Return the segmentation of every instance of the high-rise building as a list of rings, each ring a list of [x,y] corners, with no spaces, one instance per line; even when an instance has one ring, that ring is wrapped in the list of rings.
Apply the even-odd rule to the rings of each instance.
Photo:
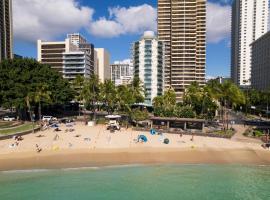
[[[104,83],[105,80],[110,80],[111,76],[110,65],[110,56],[106,49],[102,48],[95,48],[95,74],[97,74],[101,82]]]
[[[164,74],[165,60],[164,58],[165,46],[163,42],[158,40],[156,36],[155,38],[154,32],[147,31],[141,39],[133,44],[133,53],[132,57],[134,69],[134,76],[139,77],[142,82],[144,86],[145,92],[145,100],[144,105],[151,106],[154,98],[163,94],[164,90]]]
[[[12,11],[12,0],[1,0],[0,3],[0,62],[4,59],[9,59],[13,58],[13,30]]]
[[[270,32],[267,33],[256,40],[251,44],[252,48],[251,77],[251,87],[257,90],[269,90],[270,88],[270,37]]]
[[[234,0],[232,7],[232,18],[231,41],[232,50],[231,53],[231,77],[234,83],[240,86],[245,87],[249,87],[251,83],[251,43],[260,37],[267,32],[268,20],[268,0]]]
[[[79,41],[84,43],[78,43],[71,40],[71,36],[70,38],[68,34],[68,38],[64,41],[54,42],[50,42],[38,40],[37,45],[38,54],[37,58],[39,62],[50,65],[52,69],[54,69],[64,75],[62,76],[69,80],[73,80],[76,76],[80,75],[86,77],[90,77],[90,75],[94,73],[94,45],[90,44],[81,36],[78,37],[84,39]],[[72,35],[74,34],[69,34]]]
[[[131,83],[133,76],[133,70],[132,63],[130,62],[116,62],[113,64],[111,64],[111,80],[114,82],[116,86],[121,85],[126,85],[130,83]]]
[[[166,65],[165,68],[165,86],[167,89],[171,87],[175,90],[177,96],[177,100],[181,101],[186,88],[188,86],[193,82],[197,82],[201,85],[205,84],[206,41],[206,0],[158,0],[158,39],[165,42],[166,49],[165,54]]]

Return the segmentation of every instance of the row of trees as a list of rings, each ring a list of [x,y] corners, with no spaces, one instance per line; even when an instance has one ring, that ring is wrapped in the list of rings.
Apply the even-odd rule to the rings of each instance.
[[[245,90],[244,92],[246,100],[246,104],[241,107],[243,112],[248,113],[253,113],[255,112],[263,114],[267,114],[268,117],[269,113],[269,108],[270,94],[270,90],[264,91],[260,91],[252,89],[248,89],[250,90]],[[253,108],[253,109],[250,108],[254,107]]]
[[[131,117],[140,115],[139,111],[132,109],[133,105],[141,103],[144,101],[144,89],[139,79],[140,78],[135,77],[132,82],[128,85],[124,85],[116,86],[111,80],[107,80],[103,83],[100,82],[98,76],[92,74],[90,78],[86,78],[79,76],[77,76],[73,83],[73,87],[76,91],[76,95],[75,97],[77,101],[83,103],[85,108],[91,109],[94,114],[94,120],[95,118],[96,110],[102,108],[108,112],[108,114],[114,113],[116,111],[119,113],[124,113]]]
[[[74,90],[70,87],[69,82],[63,79],[61,75],[50,68],[49,66],[41,64],[33,59],[15,59],[11,60],[5,60],[0,63],[0,106],[12,109],[15,108],[20,119],[24,120],[32,118],[34,111],[38,111],[39,119],[41,115],[41,109],[42,105],[61,105],[71,101],[75,95]]]
[[[234,108],[241,105],[244,105],[246,101],[244,93],[234,84],[232,82],[228,81],[222,84],[215,80],[210,80],[205,86],[201,86],[195,82],[190,85],[186,90],[183,98],[183,102],[179,103],[176,103],[176,96],[174,90],[170,89],[165,92],[163,96],[156,97],[153,104],[154,110],[154,114],[158,116],[169,117],[192,118],[196,117],[198,118],[213,119],[216,115],[216,111],[220,110],[219,111],[221,117],[224,124],[224,128],[228,128],[228,108]]]
[[[97,109],[101,108],[105,110],[109,113],[124,113],[134,119],[137,118],[143,119],[147,116],[146,112],[139,109],[134,109],[134,105],[144,102],[144,89],[139,79],[136,76],[130,85],[125,85],[115,86],[113,82],[107,79],[103,84],[96,75],[92,75],[89,79],[79,76],[73,81],[72,88],[68,81],[63,79],[61,75],[50,68],[49,66],[41,64],[33,59],[15,59],[13,60],[6,60],[0,63],[0,106],[11,108],[15,108],[21,119],[31,118],[35,110],[40,119],[42,106],[47,105],[63,105],[75,99],[78,102],[83,103],[85,108],[89,108],[95,113]],[[228,108],[236,107],[244,109],[248,112],[251,105],[264,108],[268,107],[270,96],[270,92],[261,92],[254,90],[241,91],[236,85],[229,81],[222,84],[218,83],[218,81],[212,80],[202,87],[197,83],[193,83],[186,89],[182,103],[176,103],[176,95],[173,89],[166,90],[164,95],[156,97],[153,102],[154,114],[157,116],[191,118],[195,117],[202,118],[213,119],[218,109],[224,122],[228,117]]]

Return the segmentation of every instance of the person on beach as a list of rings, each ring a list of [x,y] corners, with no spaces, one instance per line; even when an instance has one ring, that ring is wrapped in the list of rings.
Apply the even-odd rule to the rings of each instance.
[[[194,133],[192,133],[192,137],[191,140],[193,143],[194,139]]]
[[[39,153],[43,150],[38,146],[40,145],[36,144],[36,152]]]

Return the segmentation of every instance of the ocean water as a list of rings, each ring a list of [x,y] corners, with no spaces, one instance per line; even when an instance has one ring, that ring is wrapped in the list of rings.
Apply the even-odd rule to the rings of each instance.
[[[52,170],[14,171],[4,172],[0,172],[0,200],[104,200],[187,200],[270,200],[270,166],[265,166],[213,165],[163,165],[161,166],[135,166],[113,167],[72,169]]]

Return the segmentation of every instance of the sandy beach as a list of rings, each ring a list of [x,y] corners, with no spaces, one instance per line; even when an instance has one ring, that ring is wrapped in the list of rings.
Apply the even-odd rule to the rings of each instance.
[[[147,132],[139,132],[126,129],[113,133],[107,130],[105,126],[98,125],[94,127],[89,127],[78,123],[72,128],[76,129],[72,132],[66,132],[67,127],[63,125],[59,128],[63,131],[55,132],[51,129],[24,136],[24,140],[19,142],[18,147],[10,147],[15,141],[12,139],[0,141],[0,170],[42,169],[53,168],[62,168],[85,167],[111,165],[142,164],[161,164],[165,163],[170,164],[184,163],[203,164],[255,164],[270,165],[270,150],[266,150],[261,147],[261,142],[254,139],[246,139],[235,137],[231,139],[225,139],[195,136],[193,141],[191,141],[191,136],[174,134],[152,135]],[[137,136],[143,133],[149,141],[145,143],[137,143]],[[43,150],[39,153],[36,152],[36,143]],[[170,144],[164,144],[163,142],[164,138],[169,138]],[[239,126],[239,131],[242,131]]]

